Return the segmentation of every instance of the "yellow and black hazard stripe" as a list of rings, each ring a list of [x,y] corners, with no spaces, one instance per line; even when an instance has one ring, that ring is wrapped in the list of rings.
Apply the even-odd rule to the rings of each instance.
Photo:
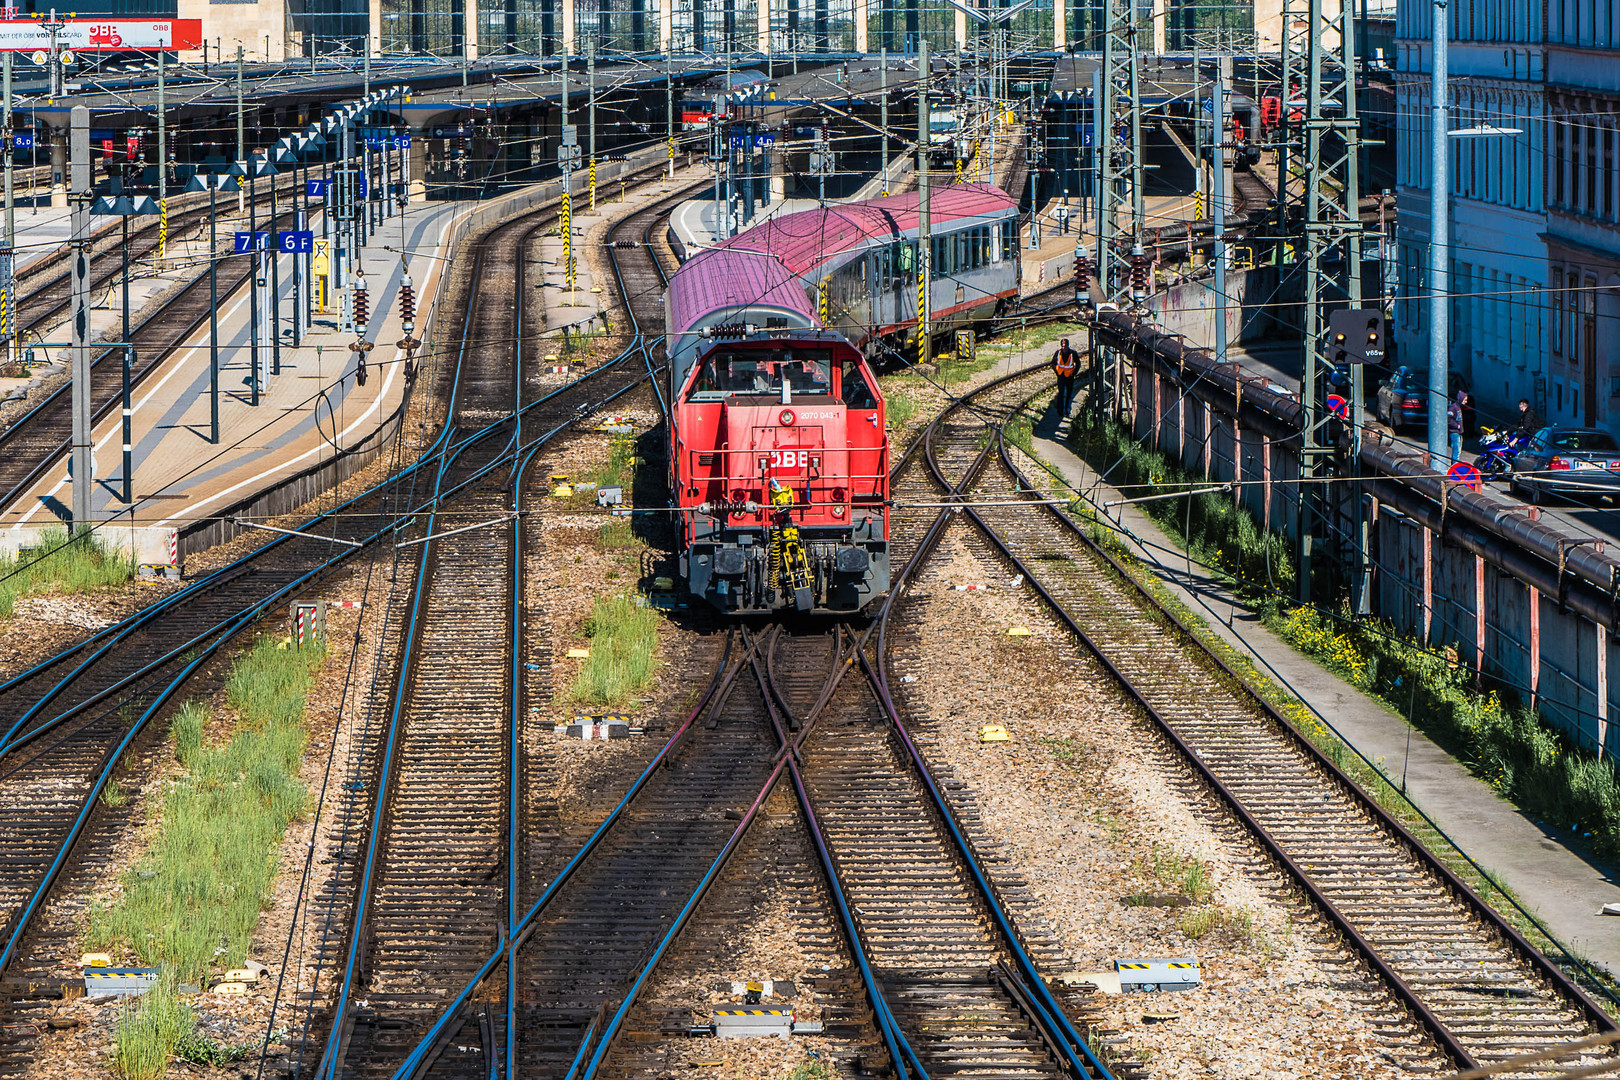
[[[785,1016],[790,1014],[785,1010],[763,1009],[716,1009],[713,1013],[717,1016]]]

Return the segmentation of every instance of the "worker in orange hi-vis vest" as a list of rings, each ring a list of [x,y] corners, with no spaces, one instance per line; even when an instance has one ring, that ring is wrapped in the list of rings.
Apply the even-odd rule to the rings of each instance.
[[[1079,353],[1070,346],[1069,339],[1063,338],[1053,358],[1053,368],[1058,378],[1057,407],[1061,415],[1068,416],[1073,401],[1075,378],[1078,369]]]

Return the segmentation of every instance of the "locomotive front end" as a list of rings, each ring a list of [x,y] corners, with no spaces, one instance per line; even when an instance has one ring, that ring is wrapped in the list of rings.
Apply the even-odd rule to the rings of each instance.
[[[766,613],[783,609],[844,614],[858,611],[888,590],[887,450],[882,402],[863,356],[836,332],[802,329],[772,335],[747,328],[734,339],[717,341],[700,354],[677,398],[673,466],[684,537],[681,571],[692,593],[731,613]]]

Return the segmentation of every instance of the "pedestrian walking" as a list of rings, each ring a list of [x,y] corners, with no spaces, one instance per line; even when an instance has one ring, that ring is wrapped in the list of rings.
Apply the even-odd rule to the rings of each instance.
[[[1069,339],[1063,338],[1053,358],[1053,368],[1057,376],[1058,383],[1057,406],[1061,415],[1067,416],[1071,408],[1074,395],[1075,378],[1078,368],[1079,353],[1070,346]]]
[[[1461,445],[1464,426],[1464,407],[1468,401],[1467,391],[1459,389],[1447,407],[1447,421],[1449,440],[1450,457],[1453,462],[1461,461]]]

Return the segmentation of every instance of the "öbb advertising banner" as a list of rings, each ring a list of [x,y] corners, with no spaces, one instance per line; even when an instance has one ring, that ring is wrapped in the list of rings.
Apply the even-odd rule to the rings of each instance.
[[[160,19],[138,20],[98,19],[66,19],[55,40],[57,45],[74,51],[167,50],[179,51],[200,49],[202,44],[201,19]],[[0,51],[25,51],[49,50],[53,35],[41,25],[41,20],[0,20]]]

